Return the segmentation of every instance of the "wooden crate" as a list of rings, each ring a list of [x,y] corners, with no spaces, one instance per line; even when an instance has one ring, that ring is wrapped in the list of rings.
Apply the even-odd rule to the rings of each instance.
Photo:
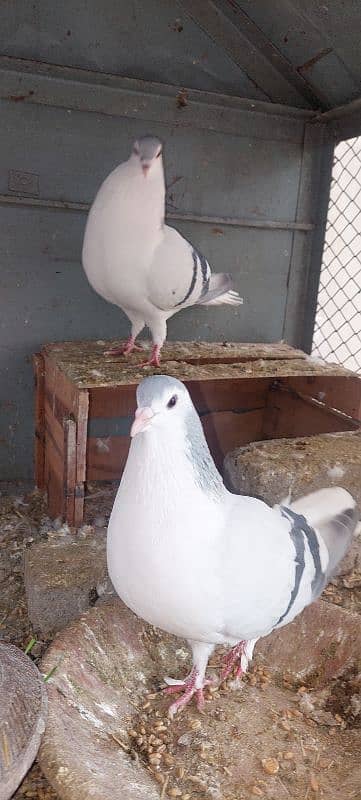
[[[201,416],[209,445],[218,467],[222,468],[224,455],[230,450],[253,441],[269,438],[300,436],[356,429],[359,425],[361,401],[361,379],[354,374],[337,366],[321,363],[284,344],[190,343],[169,343],[163,349],[162,373],[172,375],[184,381]],[[132,355],[128,360],[106,356],[103,351],[114,343],[96,342],[69,342],[46,345],[33,359],[36,385],[35,476],[38,488],[47,490],[50,516],[62,516],[72,526],[79,526],[83,518],[85,481],[118,480],[122,473],[130,444],[129,431],[136,404],[135,393],[137,384],[154,370],[137,368],[141,354]]]

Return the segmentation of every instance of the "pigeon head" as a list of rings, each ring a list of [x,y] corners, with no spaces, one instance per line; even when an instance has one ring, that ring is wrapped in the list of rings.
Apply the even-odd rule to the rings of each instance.
[[[157,429],[161,428],[169,431],[180,427],[184,419],[191,409],[196,413],[188,392],[184,384],[175,378],[164,375],[155,375],[145,378],[139,385],[137,391],[137,408],[130,434],[132,438],[137,435],[150,429]]]
[[[132,438],[139,436],[147,436],[150,431],[161,440],[162,444],[168,449],[172,449],[175,457],[183,452],[192,471],[196,483],[206,492],[218,497],[224,490],[223,481],[215,465],[207,444],[200,419],[191,399],[188,391],[182,382],[172,377],[164,375],[155,375],[145,378],[139,385],[137,391],[137,408],[130,434]]]
[[[162,162],[162,143],[157,137],[145,136],[134,142],[132,156],[139,164],[145,178],[154,170],[155,165]]]

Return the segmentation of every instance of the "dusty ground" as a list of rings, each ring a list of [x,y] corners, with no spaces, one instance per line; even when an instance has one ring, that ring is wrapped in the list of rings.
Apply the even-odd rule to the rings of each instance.
[[[198,799],[247,800],[253,796],[266,797],[273,800],[290,797],[294,800],[302,800],[309,797],[331,800],[361,797],[360,774],[350,777],[361,753],[360,728],[361,674],[353,670],[342,678],[334,681],[325,689],[314,689],[312,676],[305,683],[293,681],[290,676],[273,673],[261,664],[256,656],[255,663],[241,683],[229,681],[224,687],[207,689],[208,700],[205,715],[200,715],[190,708],[170,724],[166,715],[169,699],[150,691],[138,714],[134,715],[133,728],[128,731],[135,751],[169,796],[189,800],[196,794]],[[220,670],[220,651],[210,661],[210,669]],[[159,722],[166,726],[159,747]],[[160,644],[152,641],[148,645],[150,650]]]
[[[13,484],[0,489],[0,639],[16,645],[24,650],[34,635],[27,614],[23,577],[23,565],[25,549],[31,546],[32,542],[44,540],[49,536],[54,535],[54,523],[47,517],[44,496],[38,492],[29,491],[22,485]],[[86,502],[85,523],[94,522],[98,523],[108,519],[115,489],[110,486],[105,486],[101,489],[90,486],[88,490],[89,498]],[[14,796],[14,800],[23,800],[23,798],[36,798],[36,800],[54,800],[57,796],[41,772],[36,762]],[[50,640],[38,640],[32,649],[32,656],[37,663],[50,643]],[[90,500],[92,489],[94,493],[94,500]]]
[[[360,693],[360,677],[353,673],[337,681],[325,692],[315,691],[310,682],[304,686],[294,685],[284,676],[281,683],[267,669],[256,662],[241,691],[233,692],[228,688],[208,693],[207,714],[202,718],[192,709],[164,731],[159,731],[159,720],[163,718],[168,702],[150,686],[146,707],[135,713],[128,730],[132,751],[153,774],[163,796],[178,797],[184,800],[202,800],[206,797],[220,797],[224,800],[239,800],[255,796],[273,798],[289,797],[302,800],[345,798],[361,800],[361,787],[351,787],[343,796],[341,788],[357,758],[356,749],[360,747],[360,713],[353,698]],[[54,535],[56,526],[47,518],[43,497],[37,492],[24,493],[20,487],[13,487],[12,494],[0,494],[0,638],[24,648],[33,635],[27,616],[23,582],[23,554],[32,542]],[[361,614],[361,575],[352,574],[335,580],[326,590],[326,599]],[[259,751],[249,765],[247,782],[243,773],[239,773],[239,783],[230,781],[230,775],[237,760],[237,748],[248,746],[244,738],[247,727],[242,724],[242,718],[249,715],[251,708],[255,721],[250,732],[259,739]],[[111,508],[113,489],[107,485],[101,489],[90,485],[86,505],[86,525],[106,521]],[[41,800],[55,800],[56,795],[35,763],[14,798],[37,798]],[[50,642],[38,641],[31,652],[38,661]],[[226,736],[216,745],[217,727],[221,724]],[[210,774],[217,774],[218,788],[211,792]],[[257,719],[257,707],[260,703],[264,712],[261,719]],[[148,641],[149,650],[160,643]],[[239,738],[242,732],[242,746]]]

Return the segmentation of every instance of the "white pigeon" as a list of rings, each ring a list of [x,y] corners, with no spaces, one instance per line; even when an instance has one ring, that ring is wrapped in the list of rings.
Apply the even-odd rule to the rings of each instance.
[[[236,666],[238,676],[246,669],[257,639],[288,623],[320,594],[348,548],[358,517],[355,502],[346,490],[336,487],[323,489],[301,499],[289,506],[270,507],[258,499],[232,494],[225,487],[207,446],[200,420],[185,386],[173,377],[154,375],[143,380],[137,388],[137,409],[131,431],[132,440],[128,458],[109,522],[107,545],[109,575],[119,596],[130,609],[148,622],[168,632],[187,639],[193,654],[193,669],[184,681],[165,680],[170,684],[166,692],[183,692],[168,710],[171,716],[194,696],[200,709],[204,702],[203,691],[208,660],[216,645],[229,645],[231,649],[225,658],[220,680],[225,679]]]
[[[166,321],[183,308],[197,304],[208,305],[229,304],[233,306],[241,304],[242,300],[232,288],[232,277],[226,273],[212,275],[208,262],[178,231],[164,223],[165,205],[165,189],[161,141],[157,138],[146,136],[135,142],[129,159],[117,167],[103,182],[90,209],[85,231],[82,256],[84,270],[91,285],[104,299],[122,308],[131,323],[131,334],[124,346],[109,351],[112,355],[129,354],[136,346],[134,341],[146,324],[152,333],[153,347],[148,364],[160,367],[159,354],[167,335]]]

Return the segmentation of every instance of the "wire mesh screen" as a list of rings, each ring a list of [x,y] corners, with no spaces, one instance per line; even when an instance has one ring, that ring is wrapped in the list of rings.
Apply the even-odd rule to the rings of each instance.
[[[340,143],[335,149],[327,224],[319,289],[313,343],[313,354],[329,361],[337,362],[354,371],[361,372],[361,136]]]

